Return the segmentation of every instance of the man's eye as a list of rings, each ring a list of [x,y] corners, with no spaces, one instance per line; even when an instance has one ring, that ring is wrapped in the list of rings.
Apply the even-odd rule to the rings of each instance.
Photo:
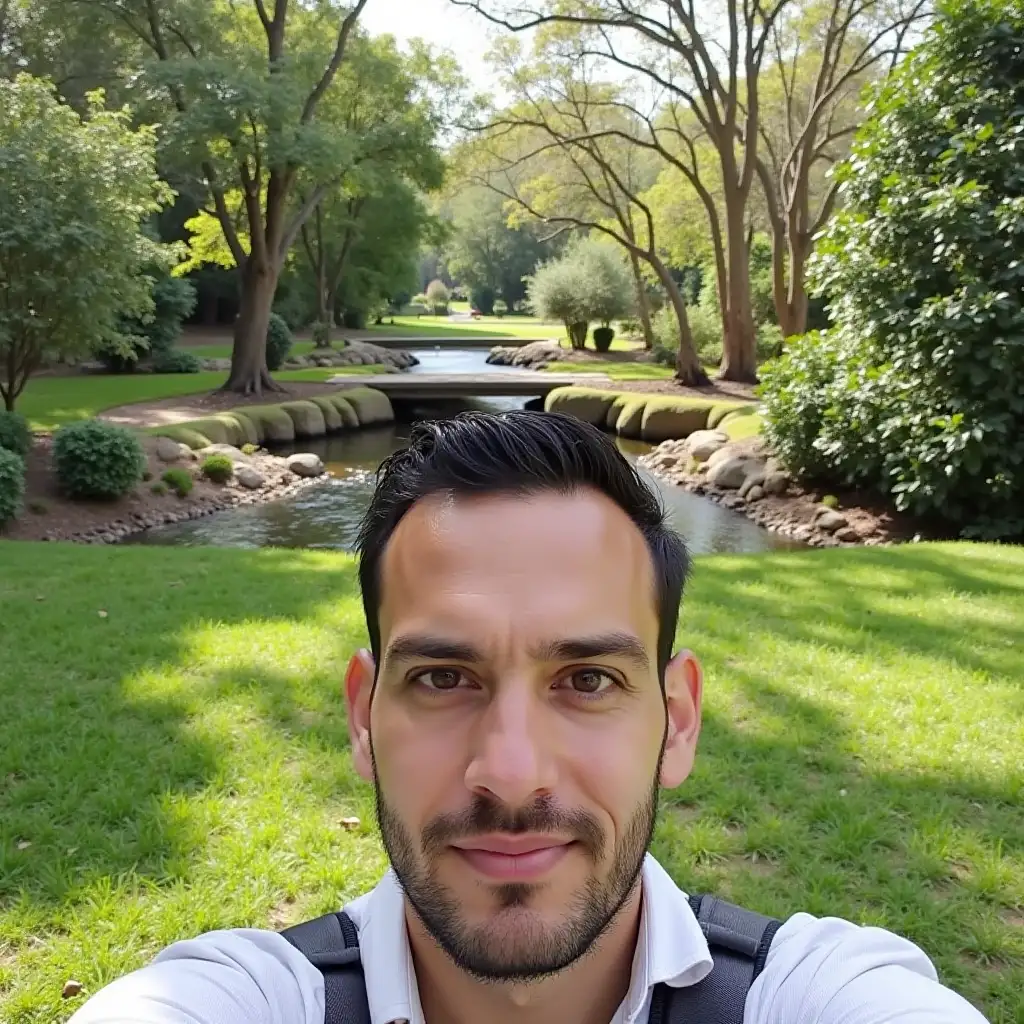
[[[585,696],[597,696],[617,685],[616,680],[608,672],[595,668],[577,670],[565,678],[566,687],[576,693]]]
[[[425,671],[420,673],[415,677],[415,681],[429,690],[436,691],[449,691],[457,689],[466,680],[464,675],[460,670],[439,668]]]

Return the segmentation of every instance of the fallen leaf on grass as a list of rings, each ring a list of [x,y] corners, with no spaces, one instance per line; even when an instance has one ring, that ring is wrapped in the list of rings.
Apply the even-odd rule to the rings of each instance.
[[[31,841],[26,840],[22,840],[17,842],[16,847],[19,851],[25,850],[32,846]]]
[[[358,817],[348,817],[341,819],[340,823],[344,829],[351,831],[356,829],[360,826],[361,822]]]
[[[98,613],[99,617],[104,619],[108,617],[108,612],[105,610],[100,609]]]

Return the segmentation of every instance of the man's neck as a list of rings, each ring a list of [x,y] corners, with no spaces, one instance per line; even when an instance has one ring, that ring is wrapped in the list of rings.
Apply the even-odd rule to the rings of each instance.
[[[641,917],[642,896],[640,882],[605,932],[585,956],[564,971],[536,982],[507,984],[480,981],[458,968],[437,944],[407,902],[406,921],[421,1003],[426,1024],[521,1024],[589,1024],[611,1020],[628,991]]]

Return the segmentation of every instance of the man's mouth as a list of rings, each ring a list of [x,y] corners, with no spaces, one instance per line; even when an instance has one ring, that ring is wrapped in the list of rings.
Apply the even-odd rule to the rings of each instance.
[[[468,837],[451,844],[458,855],[473,869],[493,880],[507,883],[536,881],[553,869],[575,844],[574,840],[552,834],[498,834]]]

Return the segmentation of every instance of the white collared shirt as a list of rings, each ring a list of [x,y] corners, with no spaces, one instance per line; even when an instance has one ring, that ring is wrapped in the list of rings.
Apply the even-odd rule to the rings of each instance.
[[[919,947],[882,929],[860,927],[838,919],[796,914],[777,933],[763,971],[748,993],[743,1024],[985,1024],[983,1016],[965,1000],[937,983],[935,969]],[[113,983],[91,1000],[72,1019],[71,1024],[324,1024],[324,988],[321,974],[281,936],[271,932],[247,929],[216,932],[169,946],[148,966]],[[686,896],[650,855],[643,866],[641,924],[628,994],[609,1024],[647,1024],[653,988],[661,982],[679,987],[698,983],[713,967],[708,947]],[[345,907],[358,928],[372,1024],[424,1024],[405,923],[404,896],[396,878],[390,871],[376,888]]]

